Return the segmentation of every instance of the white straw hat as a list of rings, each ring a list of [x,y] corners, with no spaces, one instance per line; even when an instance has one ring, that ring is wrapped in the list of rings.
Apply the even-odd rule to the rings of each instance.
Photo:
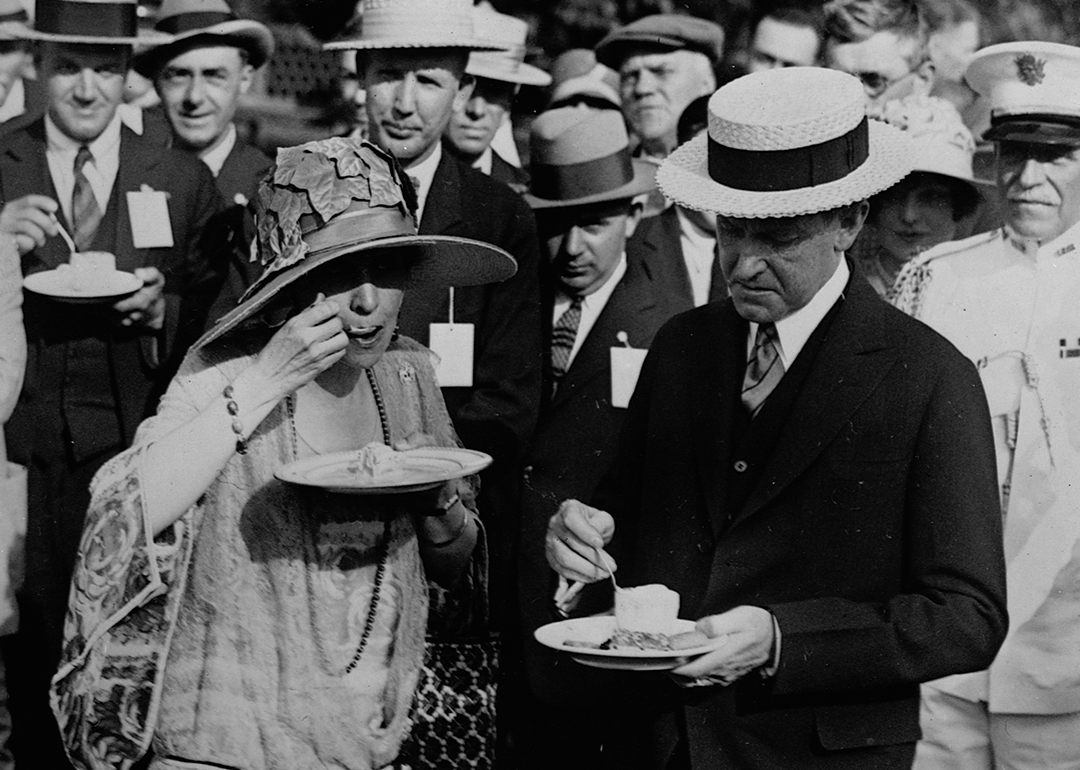
[[[27,39],[30,33],[29,16],[26,9],[21,0],[0,0],[0,40],[8,40]]]
[[[357,50],[411,48],[451,48],[471,50],[501,50],[504,46],[477,38],[474,29],[471,0],[362,0],[359,36],[332,41],[324,45],[324,50]]]
[[[551,81],[551,76],[537,67],[524,63],[528,30],[528,23],[515,17],[500,13],[485,6],[475,6],[473,10],[474,30],[477,37],[506,46],[507,51],[475,52],[470,55],[466,72],[471,75],[509,83],[536,86],[547,86]]]
[[[663,164],[656,178],[663,194],[688,208],[739,218],[789,217],[830,210],[865,199],[895,184],[913,169],[908,142],[898,129],[866,117],[864,92],[859,80],[843,72],[813,67],[792,67],[750,74],[725,85],[709,99],[708,131],[678,148]]]

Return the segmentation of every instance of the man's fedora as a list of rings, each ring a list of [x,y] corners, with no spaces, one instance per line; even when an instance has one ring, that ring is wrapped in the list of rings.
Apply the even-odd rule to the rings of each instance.
[[[479,51],[471,53],[466,71],[470,75],[521,85],[546,86],[551,82],[551,76],[542,70],[525,62],[528,26],[526,22],[515,17],[497,12],[487,6],[475,6],[473,10],[474,30],[477,37],[505,46],[505,51]]]
[[[533,122],[531,133],[531,185],[524,199],[534,209],[562,208],[625,199],[650,192],[655,186],[655,164],[631,158],[627,133],[620,113],[610,110],[597,110],[566,107],[542,112]]]
[[[21,0],[0,0],[0,40],[13,40],[28,39],[31,32],[28,13]]]
[[[414,48],[448,48],[470,50],[500,50],[506,46],[481,39],[475,34],[471,0],[363,0],[360,12],[359,34],[352,33],[349,37],[332,41],[324,45],[324,50],[360,50]]]
[[[37,40],[66,43],[128,45],[147,43],[147,38],[138,34],[137,21],[137,0],[38,0],[36,5],[34,27],[27,37]]]
[[[814,67],[792,67],[751,74],[737,79],[720,88],[709,100],[708,130],[679,148],[666,159],[656,177],[664,195],[689,208],[737,218],[791,217],[830,210],[865,199],[895,184],[913,169],[909,143],[898,128],[867,118],[861,81],[843,72]]]
[[[274,52],[274,37],[265,25],[253,20],[237,18],[225,0],[164,0],[161,5],[153,29],[163,35],[163,42],[140,52],[134,59],[134,68],[141,74],[152,78],[164,64],[184,52],[193,48],[217,46],[231,46],[246,50],[252,67],[259,68]]]
[[[968,64],[965,77],[972,88],[989,101],[991,109],[991,127],[983,137],[989,140],[1010,140],[1080,147],[1080,48],[1058,43],[1027,41],[998,44],[986,47],[975,53]]]

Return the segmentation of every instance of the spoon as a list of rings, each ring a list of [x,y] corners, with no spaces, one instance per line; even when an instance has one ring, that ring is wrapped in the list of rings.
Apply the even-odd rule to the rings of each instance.
[[[609,574],[615,592],[622,590],[618,585],[614,573],[614,566],[608,557],[601,548],[596,548],[597,555],[603,563]]]
[[[57,227],[59,233],[68,246],[71,252],[74,253],[78,251],[73,240],[56,216],[53,213],[52,217]]]

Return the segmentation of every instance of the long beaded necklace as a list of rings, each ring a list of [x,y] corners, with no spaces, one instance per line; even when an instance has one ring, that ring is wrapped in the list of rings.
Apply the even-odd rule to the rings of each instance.
[[[352,658],[345,668],[344,674],[351,674],[359,663],[372,633],[380,599],[381,590],[384,579],[389,548],[391,529],[391,519],[387,517],[384,523],[384,529],[378,550],[378,566],[376,571],[371,599],[362,634]],[[383,398],[372,368],[365,368],[365,372],[373,394],[379,416],[384,443],[390,446],[391,442],[388,418]],[[295,421],[295,396],[291,393],[287,399],[287,409],[291,427],[294,456],[298,445],[298,438]]]

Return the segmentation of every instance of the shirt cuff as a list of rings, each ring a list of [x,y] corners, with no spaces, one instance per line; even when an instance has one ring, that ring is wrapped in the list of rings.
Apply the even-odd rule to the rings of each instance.
[[[770,613],[774,631],[773,643],[769,658],[766,664],[759,669],[763,678],[771,678],[777,673],[779,666],[781,647],[781,632],[776,617]]]

